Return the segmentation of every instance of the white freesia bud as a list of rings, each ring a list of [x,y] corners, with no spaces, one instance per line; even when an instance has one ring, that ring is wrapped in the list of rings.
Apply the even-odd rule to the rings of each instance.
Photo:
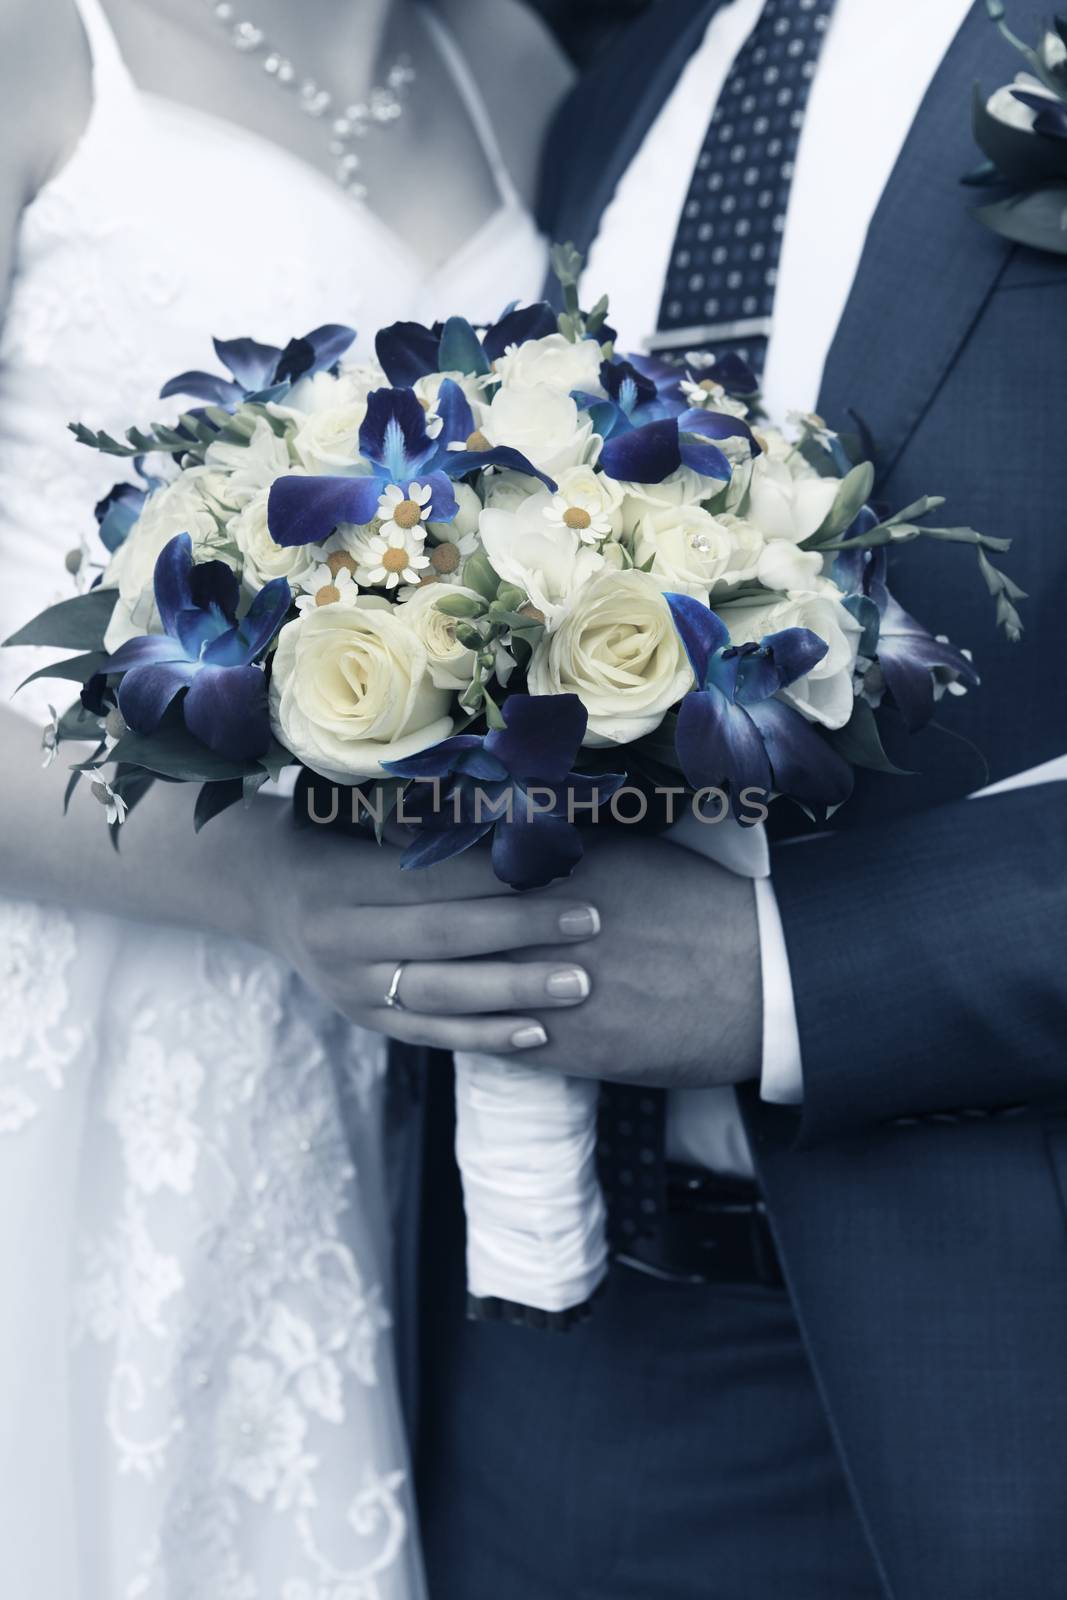
[[[523,389],[499,388],[486,412],[481,430],[491,446],[510,446],[521,452],[536,467],[555,479],[568,468],[590,461],[599,446],[599,436],[594,434],[592,421],[587,413],[581,412],[569,394],[542,385]]]
[[[281,630],[273,662],[270,695],[271,724],[279,741],[312,770],[340,784],[381,774],[384,761],[402,759],[445,739],[452,730],[449,692],[433,685],[426,648],[406,619],[407,608],[397,608],[379,596],[361,596],[353,606],[328,605],[310,610]]]
[[[456,482],[451,485],[459,506],[455,519],[451,523],[429,521],[426,526],[438,539],[458,543],[476,533],[482,509],[482,503],[476,491],[468,483]],[[532,480],[521,474],[526,482],[533,482],[537,487],[537,480]]]
[[[478,603],[476,611],[484,609],[484,603],[474,590],[458,585],[429,583],[415,591],[405,607],[404,617],[425,648],[432,682],[439,689],[463,691],[474,677],[475,652],[460,642],[456,635],[458,617],[447,615],[438,608],[442,600],[462,596]]]
[[[640,520],[633,541],[634,561],[641,568],[651,561],[650,571],[662,580],[665,588],[685,593],[707,602],[713,590],[730,586],[754,578],[764,546],[763,536],[751,522],[729,514],[715,517],[699,506],[685,505],[647,512]]]
[[[603,396],[599,373],[603,358],[597,340],[585,339],[572,342],[561,334],[555,333],[547,336],[511,346],[495,364],[495,374],[507,389],[527,389],[544,386],[569,395],[573,390]]]
[[[544,516],[552,497],[543,491],[524,500],[514,512],[486,508],[482,513],[479,528],[482,546],[494,570],[504,580],[520,588],[543,615],[548,629],[558,625],[584,584],[604,567],[604,557],[593,547],[583,542],[578,533],[560,524],[553,524]]]
[[[759,557],[756,575],[760,584],[770,590],[782,592],[807,589],[813,580],[821,574],[824,559],[818,552],[801,550],[791,540],[775,538],[765,544]]]
[[[720,606],[719,611],[734,644],[758,642],[763,636],[794,627],[808,628],[828,644],[827,654],[809,673],[781,693],[809,720],[830,728],[841,728],[851,717],[854,699],[852,680],[861,628],[841,602],[839,591],[830,580],[816,579],[810,589],[791,593],[767,606]]]
[[[629,743],[656,729],[666,712],[693,686],[693,675],[658,580],[634,569],[623,572],[608,570],[593,578],[577,596],[560,626],[537,645],[528,673],[530,692],[537,694],[575,693],[583,701],[589,716],[585,745],[594,746]]]
[[[784,539],[798,544],[817,531],[834,505],[840,480],[815,475],[796,477],[784,462],[762,456],[754,462],[749,492],[749,518],[756,524],[767,539]]]

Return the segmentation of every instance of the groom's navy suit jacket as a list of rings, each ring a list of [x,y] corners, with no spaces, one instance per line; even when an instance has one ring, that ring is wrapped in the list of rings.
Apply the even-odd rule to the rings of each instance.
[[[995,632],[991,603],[969,553],[944,544],[899,550],[890,582],[904,605],[976,653],[983,686],[943,708],[954,737],[933,730],[906,752],[916,777],[875,776],[834,819],[833,835],[778,847],[773,864],[794,982],[805,1082],[803,1112],[768,1107],[746,1089],[743,1109],[792,1294],[829,1419],[887,1587],[897,1597],[1067,1596],[1067,783],[1053,783],[979,801],[964,798],[986,780],[1008,777],[1067,751],[1067,260],[1008,245],[971,219],[959,176],[977,164],[968,122],[972,85],[1005,83],[1019,64],[976,3],[934,78],[880,203],[824,372],[819,411],[845,431],[860,417],[875,443],[879,497],[898,507],[928,492],[947,495],[949,520],[1015,540],[1004,566],[1027,592],[1025,641],[1013,647]],[[587,247],[612,194],[720,0],[659,0],[563,106],[545,157],[540,220],[549,236]],[[1025,38],[1037,38],[1042,7],[1015,0],[1010,21]],[[851,203],[825,171],[826,209]]]

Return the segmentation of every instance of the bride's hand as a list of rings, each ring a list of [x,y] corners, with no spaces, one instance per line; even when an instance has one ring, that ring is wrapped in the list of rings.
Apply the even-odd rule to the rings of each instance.
[[[257,816],[258,891],[250,905],[250,935],[292,965],[310,986],[353,1021],[403,1041],[448,1050],[510,1053],[544,1045],[547,1034],[534,1013],[580,1005],[590,992],[589,976],[571,948],[597,935],[600,916],[579,891],[550,900],[515,895],[494,877],[486,852],[475,850],[423,871],[403,872],[395,846],[317,829],[297,829],[287,807],[270,803]],[[539,946],[538,958],[519,964],[506,959],[509,953]],[[385,1002],[400,963],[397,1008]]]

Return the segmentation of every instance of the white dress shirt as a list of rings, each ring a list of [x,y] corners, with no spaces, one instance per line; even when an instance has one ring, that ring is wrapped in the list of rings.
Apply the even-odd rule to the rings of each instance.
[[[852,285],[872,216],[932,77],[971,5],[964,0],[837,0],[809,97],[786,218],[763,391],[768,414],[782,420],[790,410],[814,410],[829,349]],[[605,211],[588,260],[585,284],[594,299],[607,290],[621,350],[639,349],[654,331],[676,229],[710,117],[736,56],[761,15],[765,0],[733,0],[719,8]],[[756,880],[764,1006],[761,1093],[768,1100],[791,1104],[802,1099],[801,1061],[788,958],[771,880]],[[752,1174],[751,1158],[732,1089],[675,1091],[668,1106],[668,1150],[672,1157],[743,1175]]]

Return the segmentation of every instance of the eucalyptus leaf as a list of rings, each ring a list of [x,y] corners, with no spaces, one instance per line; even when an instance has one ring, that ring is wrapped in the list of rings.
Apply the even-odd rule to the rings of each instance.
[[[111,618],[117,598],[116,589],[99,587],[49,607],[4,641],[5,646],[39,645],[93,652],[102,651],[104,634]]]

